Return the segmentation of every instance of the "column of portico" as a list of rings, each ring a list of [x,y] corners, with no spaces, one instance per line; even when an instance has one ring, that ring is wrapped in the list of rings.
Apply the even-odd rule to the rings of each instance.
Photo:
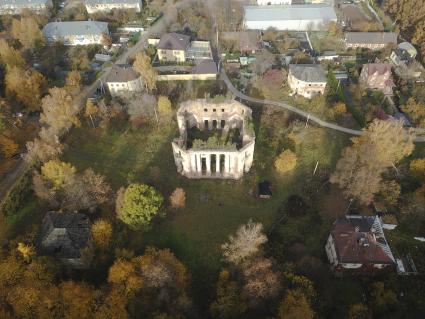
[[[190,161],[191,159],[191,165],[190,163],[191,171],[192,172],[193,172],[197,171],[196,160],[196,154],[191,154]]]
[[[206,173],[207,175],[211,175],[211,154],[206,154]]]
[[[202,172],[201,158],[200,154],[196,154],[197,166],[197,173],[199,174],[203,173]]]
[[[220,173],[220,154],[218,154],[220,153],[216,154],[216,175],[219,175]]]
[[[230,172],[230,156],[229,154],[225,154],[225,172],[226,174]]]

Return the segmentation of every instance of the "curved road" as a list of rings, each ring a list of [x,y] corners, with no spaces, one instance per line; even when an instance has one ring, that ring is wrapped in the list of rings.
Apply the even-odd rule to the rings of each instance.
[[[237,97],[243,100],[255,103],[271,105],[283,108],[287,110],[295,113],[305,118],[314,122],[323,127],[331,129],[345,133],[358,136],[363,134],[363,131],[346,128],[333,123],[327,122],[312,114],[290,105],[284,101],[279,102],[265,99],[261,99],[255,98],[248,96],[237,90],[237,89],[231,82],[223,68],[221,68],[220,75],[220,79],[224,81],[228,89]],[[417,143],[425,142],[425,136],[414,136],[413,141]],[[417,129],[412,128],[413,132]],[[419,132],[421,130],[416,130]]]

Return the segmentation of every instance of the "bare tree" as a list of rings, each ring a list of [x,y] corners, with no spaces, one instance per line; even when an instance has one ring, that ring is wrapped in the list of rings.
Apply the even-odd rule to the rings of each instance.
[[[237,231],[235,236],[230,235],[228,241],[222,245],[223,254],[226,260],[231,263],[236,264],[240,263],[248,258],[253,256],[259,252],[262,245],[267,242],[267,237],[262,233],[263,227],[261,223],[254,223],[250,220],[248,223],[239,227]]]

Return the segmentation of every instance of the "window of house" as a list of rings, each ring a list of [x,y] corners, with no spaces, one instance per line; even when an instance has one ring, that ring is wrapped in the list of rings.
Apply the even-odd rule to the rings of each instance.
[[[223,112],[226,110],[222,109],[222,113]]]
[[[209,110],[205,108],[204,111],[205,112],[207,112]]]
[[[216,109],[213,109],[213,112],[216,112]]]

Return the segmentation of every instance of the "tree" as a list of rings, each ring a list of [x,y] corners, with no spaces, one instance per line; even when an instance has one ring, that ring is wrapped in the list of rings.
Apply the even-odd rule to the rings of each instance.
[[[90,118],[93,128],[95,127],[94,121],[93,119],[93,115],[95,115],[99,113],[99,109],[97,105],[90,99],[88,99],[86,103],[85,113],[84,114],[85,116]]]
[[[354,304],[350,306],[350,307],[348,315],[348,319],[372,319],[371,313],[370,312],[367,306],[363,304]]]
[[[177,209],[182,208],[185,206],[185,202],[186,198],[185,195],[185,191],[181,188],[176,188],[172,194],[170,196],[170,203],[172,208]]]
[[[75,70],[69,72],[66,78],[65,88],[70,95],[75,96],[79,94],[81,89],[82,79],[82,78],[79,71]]]
[[[4,39],[0,39],[0,59],[2,64],[4,65],[8,68],[17,67],[21,68],[25,66],[25,61],[19,51],[10,46]]]
[[[237,231],[235,236],[230,235],[228,241],[222,245],[223,255],[228,262],[235,264],[239,264],[249,258],[253,256],[259,252],[262,245],[267,242],[267,238],[262,232],[263,227],[261,223],[254,223],[250,220],[248,223],[240,226]]]
[[[285,81],[287,77],[286,70],[270,69],[265,72],[263,76],[254,77],[253,87],[254,85],[262,94],[266,99],[277,100],[281,99],[285,95],[284,89]]]
[[[20,242],[18,245],[17,249],[22,256],[25,262],[27,263],[31,262],[32,257],[35,256],[35,250],[33,246]]]
[[[55,134],[59,134],[63,132],[63,130],[69,130],[73,124],[75,125],[79,125],[79,121],[77,115],[78,111],[78,107],[74,104],[72,98],[68,94],[65,89],[55,87],[49,90],[49,95],[45,96],[42,100],[42,109],[43,111],[40,117],[40,122],[48,125],[52,129]]]
[[[26,108],[30,111],[36,111],[40,109],[41,95],[43,94],[45,85],[45,80],[41,73],[34,70],[23,70],[18,67],[14,66],[9,68],[7,72],[5,77],[6,89],[6,95],[9,97],[14,95],[18,101],[24,104]]]
[[[30,16],[26,17],[22,16],[19,20],[13,18],[12,25],[12,34],[14,38],[18,40],[25,49],[33,49],[43,44],[44,38],[42,33],[38,25],[36,20]]]
[[[60,283],[59,287],[61,303],[63,307],[64,315],[62,318],[67,319],[74,319],[78,318],[83,319],[91,319],[92,315],[95,305],[96,298],[98,294],[92,287],[85,283],[69,281]]]
[[[30,164],[34,164],[40,162],[45,162],[61,154],[63,150],[63,146],[61,145],[57,136],[51,129],[42,128],[39,134],[40,136],[39,138],[35,138],[34,141],[27,142],[26,146],[27,148],[27,152],[25,156],[25,161]]]
[[[238,284],[236,281],[232,281],[230,277],[230,273],[228,270],[224,270],[220,273],[218,281],[217,286],[216,300],[211,304],[210,308],[210,312],[213,317],[223,319],[237,318],[241,318],[247,309],[247,305],[245,300],[243,297]]]
[[[308,300],[304,294],[300,290],[296,289],[289,289],[279,308],[278,315],[278,319],[314,319],[314,313]]]
[[[137,266],[135,262],[129,261],[122,259],[117,259],[114,263],[110,268],[108,274],[108,282],[112,284],[122,293],[126,296],[130,296],[134,294],[138,290],[142,287],[143,280],[140,275],[138,271]]]
[[[412,175],[421,180],[424,180],[425,178],[425,158],[420,158],[422,159],[417,159],[413,160],[410,162],[409,171]]]
[[[156,87],[156,81],[157,73],[151,64],[151,59],[145,52],[141,51],[136,54],[134,63],[133,64],[134,69],[140,74],[145,84],[146,88],[150,91],[154,90]]]
[[[167,96],[159,96],[158,99],[157,105],[159,114],[165,116],[169,116],[172,112],[171,103]]]
[[[276,297],[281,289],[280,279],[280,275],[277,271],[273,269],[273,264],[271,260],[266,258],[258,258],[249,263],[243,270],[244,284],[243,291],[248,297],[251,302],[255,302],[260,299],[265,300]]]
[[[18,150],[19,146],[18,144],[17,144],[11,139],[3,135],[0,135],[0,150],[4,158],[9,159],[14,155],[15,155]]]
[[[401,192],[401,187],[396,181],[392,180],[390,181],[385,181],[381,183],[379,194],[382,198],[387,204],[392,206],[396,205],[400,196]]]
[[[296,155],[292,151],[288,149],[289,150],[284,150],[275,160],[274,165],[276,169],[279,173],[285,173],[294,169],[296,165],[297,161],[297,159]]]
[[[70,164],[56,159],[57,160],[51,160],[47,162],[41,167],[41,171],[42,177],[52,183],[54,191],[62,188],[66,184],[71,182],[75,178],[76,168]]]
[[[122,202],[122,206],[117,207],[118,218],[128,225],[133,229],[140,229],[148,226],[154,216],[156,216],[159,212],[163,202],[163,198],[153,187],[143,184],[139,184],[130,184],[124,192]]]
[[[110,243],[112,235],[113,229],[111,224],[107,221],[103,219],[98,219],[100,220],[95,221],[91,227],[91,231],[92,237],[96,246],[102,249],[104,249],[108,247]]]
[[[357,198],[361,203],[366,204],[370,203],[374,195],[379,191],[383,172],[390,167],[394,167],[397,162],[412,152],[414,147],[411,134],[403,128],[402,122],[390,120],[386,121],[376,120],[367,129],[363,131],[363,136],[352,138],[353,145],[345,149],[341,158],[338,162],[335,171],[329,180],[333,183],[337,183],[340,187],[344,189],[344,194],[351,198]]]
[[[385,312],[389,311],[391,307],[397,303],[397,297],[394,291],[385,286],[383,282],[377,282],[373,284],[372,285],[372,289],[371,296],[374,304],[379,312]]]
[[[250,69],[255,73],[258,75],[262,75],[263,74],[272,67],[275,61],[275,57],[273,54],[266,50],[259,54],[257,54],[256,59],[253,63],[250,64]]]
[[[425,127],[425,104],[418,102],[414,97],[410,97],[404,106],[402,106],[402,110],[407,114],[414,125],[421,127]]]

